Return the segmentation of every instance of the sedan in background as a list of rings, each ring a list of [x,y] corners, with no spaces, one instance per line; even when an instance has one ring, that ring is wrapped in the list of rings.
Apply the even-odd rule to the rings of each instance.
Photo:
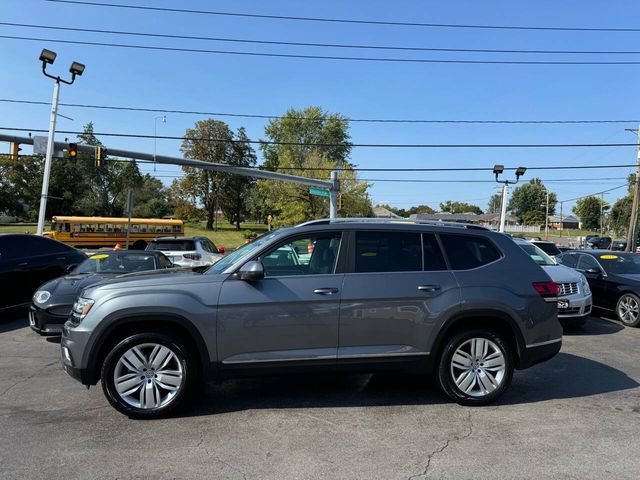
[[[193,237],[157,237],[147,245],[146,250],[150,251],[154,250],[161,251],[177,266],[185,268],[207,267],[212,265],[222,258],[222,254],[223,250],[215,246],[208,238],[204,237],[195,236]]]
[[[615,312],[618,318],[624,325],[634,327],[640,326],[640,255],[628,252],[619,252],[607,250],[587,250],[568,252],[562,255],[559,260],[564,265],[575,269],[585,275],[593,293],[593,307]]]
[[[48,282],[39,287],[34,295],[29,314],[30,327],[36,332],[42,335],[60,335],[63,325],[69,317],[75,300],[84,288],[104,280],[126,274],[164,269],[174,267],[168,258],[160,252],[122,251],[109,251],[93,254],[67,275]]]
[[[568,267],[559,264],[535,244],[538,243],[515,239],[514,241],[545,271],[558,286],[558,319],[564,328],[574,328],[584,325],[591,311],[592,305],[592,296],[588,282],[584,275]]]
[[[85,254],[74,248],[52,239],[29,234],[0,234],[0,310],[17,307],[27,306],[38,286],[47,281],[65,274],[87,258]]]

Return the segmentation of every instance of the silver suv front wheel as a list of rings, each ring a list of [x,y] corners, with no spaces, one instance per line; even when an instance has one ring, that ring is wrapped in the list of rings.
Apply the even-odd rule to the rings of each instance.
[[[192,360],[179,340],[168,335],[152,333],[138,333],[122,340],[106,356],[102,370],[102,384],[106,397],[115,408],[131,417],[144,418],[153,418],[166,415],[181,404],[186,397],[191,384],[194,371]]]
[[[481,329],[459,333],[453,336],[447,343],[439,360],[438,371],[438,383],[447,396],[458,403],[465,405],[483,405],[491,402],[501,395],[508,386],[512,377],[514,366],[511,350],[507,341],[498,333],[488,330]]]

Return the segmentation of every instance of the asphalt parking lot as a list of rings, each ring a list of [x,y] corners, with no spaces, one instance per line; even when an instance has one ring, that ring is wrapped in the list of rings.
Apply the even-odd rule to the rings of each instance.
[[[88,391],[65,374],[59,366],[59,346],[56,339],[43,339],[30,331],[23,317],[0,319],[0,478],[101,478],[344,479],[509,478],[564,479],[638,478],[640,467],[640,329],[624,328],[615,322],[593,316],[584,328],[566,335],[561,353],[551,361],[516,374],[510,390],[496,405],[480,408],[466,408],[447,402],[429,378],[392,375],[361,375],[286,377],[238,380],[208,387],[206,396],[177,418],[153,421],[133,421],[110,408],[99,386]]]

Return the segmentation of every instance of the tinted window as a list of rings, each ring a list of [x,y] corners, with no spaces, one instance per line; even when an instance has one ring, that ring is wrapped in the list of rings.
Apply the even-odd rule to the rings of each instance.
[[[423,234],[424,267],[424,270],[429,271],[433,271],[446,270],[446,265],[439,245],[434,235],[430,234]]]
[[[158,254],[158,258],[159,268],[169,268],[173,267],[173,265],[169,259],[163,254]]]
[[[153,241],[148,244],[147,250],[174,251],[195,251],[195,245],[193,240],[186,240],[178,239],[176,240],[167,240]]]
[[[334,272],[339,249],[341,233],[332,233],[296,239],[278,247],[262,256],[261,260],[264,266],[265,276],[278,276],[324,274],[329,274]]]
[[[422,271],[422,250],[420,234],[404,232],[356,232],[355,272],[385,272],[408,271]]]
[[[575,268],[577,267],[578,255],[574,254],[563,254],[559,259],[560,263],[568,267]]]
[[[500,258],[500,254],[492,244],[486,239],[479,237],[463,235],[455,235],[443,234],[441,238],[450,263],[453,269],[458,270],[473,269],[492,262]]]
[[[577,269],[582,270],[586,270],[592,268],[600,269],[601,268],[597,261],[591,256],[586,254],[581,254],[577,263]]]
[[[555,255],[559,255],[561,252],[555,244],[546,242],[536,242],[535,245],[547,254],[555,256]]]
[[[18,237],[14,237],[13,241],[16,258],[23,257],[28,257],[44,255],[49,255],[59,253],[71,253],[73,250],[69,247],[57,241],[33,235],[29,235],[25,234]]]
[[[616,254],[612,253],[610,254],[603,254],[599,255],[598,260],[607,273],[624,275],[627,274],[640,274],[640,257],[636,254]]]
[[[156,266],[154,255],[142,253],[129,254],[107,253],[100,253],[93,255],[83,262],[74,270],[74,274],[88,273],[119,274],[129,273],[142,271],[155,270]]]

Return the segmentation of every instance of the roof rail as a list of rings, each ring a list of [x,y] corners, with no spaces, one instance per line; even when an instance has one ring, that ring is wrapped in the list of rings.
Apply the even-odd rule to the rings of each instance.
[[[473,224],[449,221],[435,220],[420,220],[397,218],[356,218],[343,218],[323,219],[313,220],[298,225],[295,227],[300,227],[314,225],[341,224],[346,223],[359,223],[382,224],[408,224],[427,225],[447,227],[461,228],[483,230],[489,230],[488,228]]]

